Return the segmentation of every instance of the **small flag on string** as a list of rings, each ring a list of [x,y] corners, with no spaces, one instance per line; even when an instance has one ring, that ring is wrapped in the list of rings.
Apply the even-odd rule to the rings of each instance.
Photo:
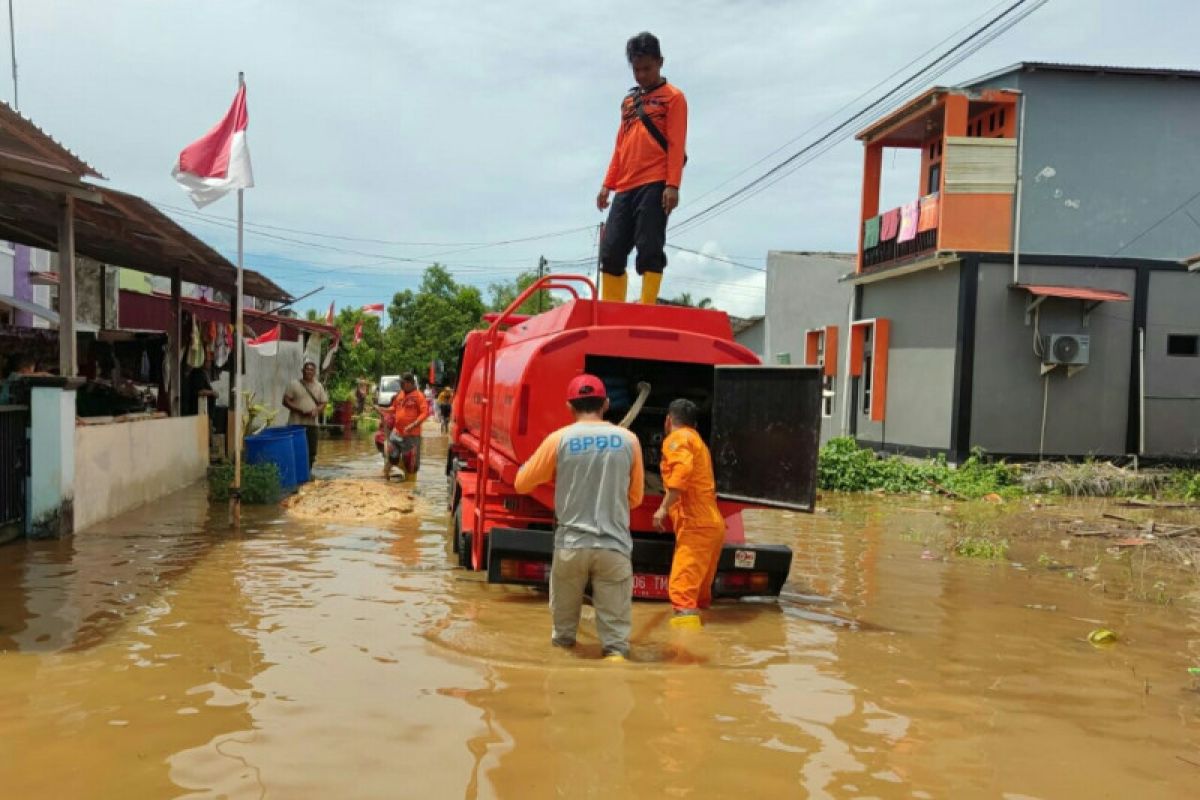
[[[354,334],[353,343],[356,345],[360,343],[362,338],[362,322],[360,321],[355,324],[354,330]]]
[[[333,325],[335,320],[335,306],[334,301],[331,301],[327,314],[326,319],[326,325]]]
[[[381,303],[371,304],[362,306],[361,311],[365,314],[374,315],[382,318],[385,308],[385,304]]]
[[[280,325],[278,324],[272,329],[258,337],[250,339],[246,342],[247,346],[262,356],[272,357],[276,355],[278,351],[278,343],[280,339]]]

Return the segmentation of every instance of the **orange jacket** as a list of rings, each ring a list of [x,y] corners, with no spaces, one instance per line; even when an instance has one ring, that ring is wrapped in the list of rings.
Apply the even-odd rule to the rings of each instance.
[[[646,184],[661,182],[679,188],[684,164],[687,127],[687,103],[684,95],[677,87],[665,82],[642,95],[642,105],[648,117],[666,138],[669,147],[666,152],[649,133],[635,111],[633,99],[628,95],[624,98],[621,108],[621,120],[612,157],[603,185],[617,192],[623,192]]]
[[[427,401],[423,394],[415,389],[409,393],[397,392],[392,401],[390,409],[394,416],[394,423],[393,428],[398,434],[414,436],[419,435],[421,424],[429,415],[429,409]],[[410,424],[415,422],[417,423],[415,431],[406,433],[404,429]]]
[[[676,490],[682,493],[680,499],[669,511],[674,529],[677,533],[684,527],[695,529],[724,529],[724,520],[716,501],[715,484],[710,451],[695,429],[683,427],[675,429],[663,440],[660,467],[664,488]]]

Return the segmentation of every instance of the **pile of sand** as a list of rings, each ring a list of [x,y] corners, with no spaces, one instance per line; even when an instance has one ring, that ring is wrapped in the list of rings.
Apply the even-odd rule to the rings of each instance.
[[[397,521],[417,512],[417,502],[404,484],[397,482],[370,481],[361,479],[336,479],[332,480],[315,480],[305,485],[295,494],[282,502],[289,514],[302,518],[345,522],[390,520]]]

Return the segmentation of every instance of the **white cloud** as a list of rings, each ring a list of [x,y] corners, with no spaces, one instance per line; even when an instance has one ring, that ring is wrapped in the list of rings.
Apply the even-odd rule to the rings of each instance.
[[[763,2],[613,0],[600,6],[527,0],[488,4],[461,0],[431,3],[247,0],[16,0],[22,110],[123,187],[153,200],[186,205],[167,173],[179,150],[209,127],[228,106],[238,70],[245,70],[249,87],[250,140],[258,186],[246,195],[248,220],[352,236],[425,241],[490,241],[599,223],[592,201],[611,148],[619,100],[631,81],[623,56],[623,41],[640,28],[662,37],[669,77],[687,92],[691,111],[688,164],[678,214],[683,218],[746,180],[752,172],[695,201],[994,4],[956,0]],[[1194,0],[1056,0],[942,79],[949,84],[1022,59],[1195,67],[1192,28],[1179,22],[1194,15]],[[676,244],[716,254],[763,258],[769,249],[850,250],[855,240],[862,151],[849,140],[768,191],[678,239]],[[421,259],[458,248],[340,244],[368,255],[316,250],[250,235],[248,260],[297,294],[337,282],[308,305],[359,304],[416,283],[421,265],[380,263],[379,252]],[[761,274],[673,251],[663,293],[711,297],[736,314],[761,310]],[[590,231],[554,239],[440,256],[476,285],[535,266],[539,256],[570,261],[595,252]],[[231,254],[234,236],[227,227],[188,223],[202,237]],[[901,195],[908,179],[899,163],[892,184]],[[232,216],[232,203],[222,202],[209,210]]]

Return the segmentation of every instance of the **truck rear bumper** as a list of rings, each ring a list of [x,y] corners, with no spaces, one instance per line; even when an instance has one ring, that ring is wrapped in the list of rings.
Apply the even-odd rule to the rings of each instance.
[[[781,545],[725,545],[722,550],[713,589],[713,597],[778,596],[787,578],[792,559],[791,549]],[[537,586],[547,586],[554,547],[554,534],[550,531],[503,528],[495,528],[488,534],[488,583]],[[674,548],[673,539],[662,537],[646,537],[635,535],[632,560],[635,577],[635,597],[645,599],[665,599],[665,580],[653,576],[669,576]]]

